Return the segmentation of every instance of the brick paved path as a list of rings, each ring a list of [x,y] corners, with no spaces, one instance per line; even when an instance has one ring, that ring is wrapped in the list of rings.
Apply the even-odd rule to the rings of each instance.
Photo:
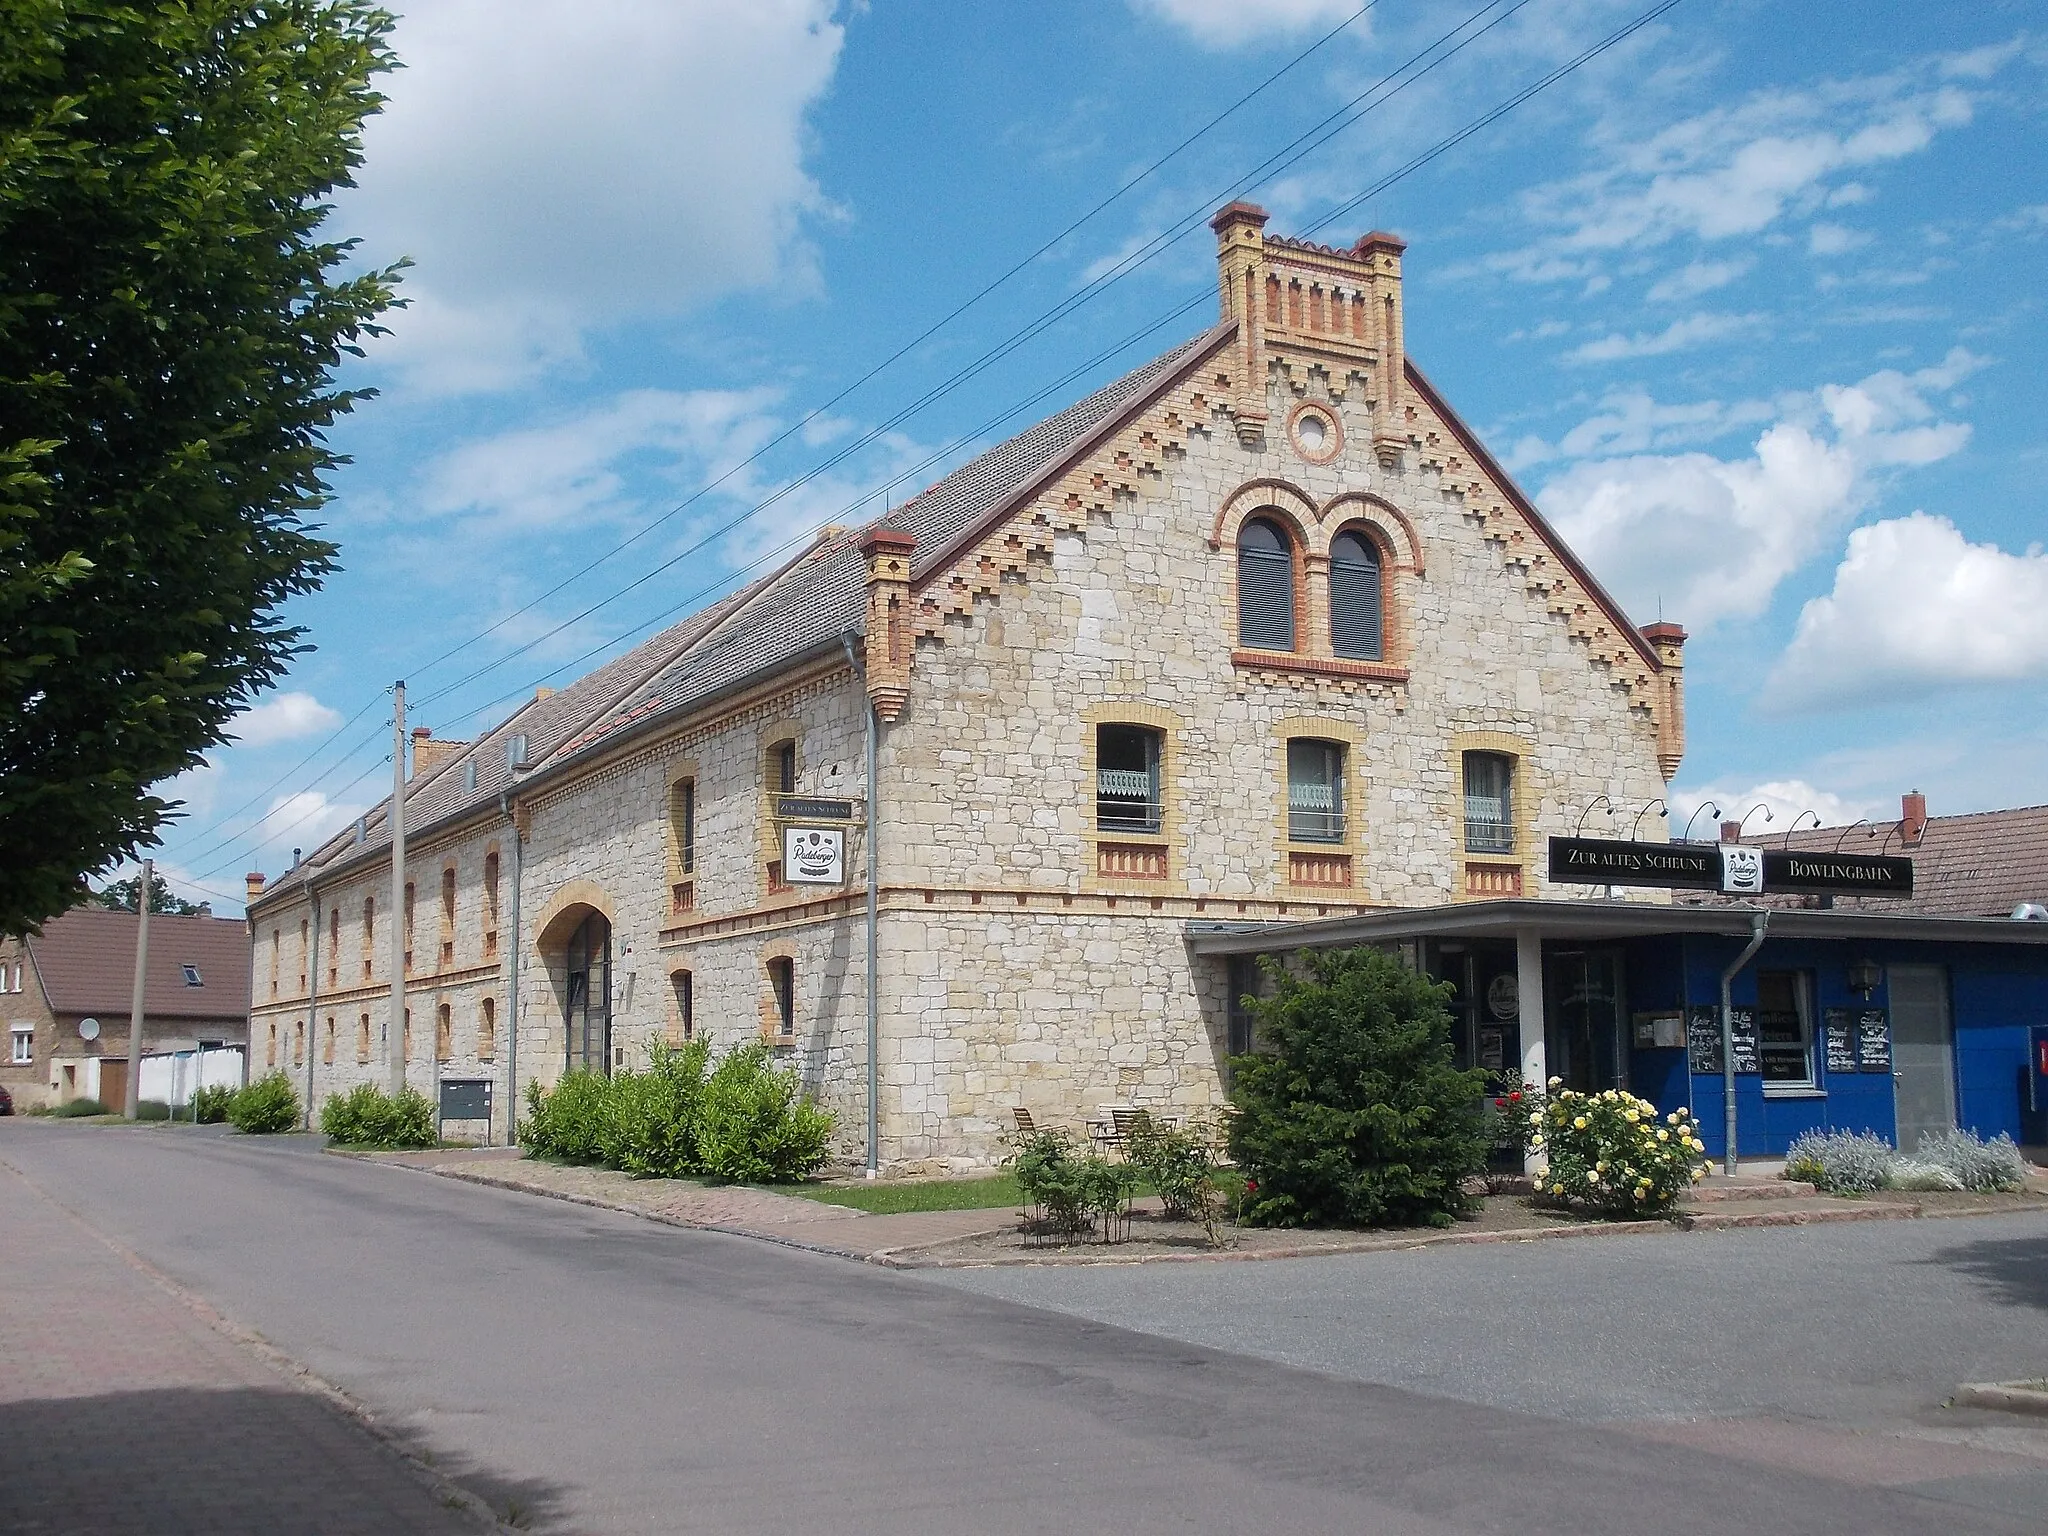
[[[0,1533],[91,1536],[343,1533],[376,1536],[477,1532],[480,1524],[437,1494],[413,1468],[322,1394],[290,1378],[249,1344],[234,1339],[52,1203],[10,1166],[0,1161]]]

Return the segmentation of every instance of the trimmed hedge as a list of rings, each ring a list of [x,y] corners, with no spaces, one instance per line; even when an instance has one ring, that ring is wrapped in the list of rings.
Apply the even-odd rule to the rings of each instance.
[[[274,1134],[294,1130],[302,1119],[300,1101],[288,1077],[280,1071],[271,1073],[247,1085],[234,1094],[228,1109],[228,1119],[245,1134]]]
[[[320,1129],[335,1143],[387,1150],[416,1149],[437,1146],[439,1139],[434,1105],[424,1094],[408,1085],[393,1096],[385,1094],[373,1084],[361,1083],[347,1093],[327,1100],[321,1109]]]

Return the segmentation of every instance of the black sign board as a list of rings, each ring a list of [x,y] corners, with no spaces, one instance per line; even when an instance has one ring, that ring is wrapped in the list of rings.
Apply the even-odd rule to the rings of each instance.
[[[1843,1008],[1824,1009],[1823,1023],[1825,1068],[1829,1075],[1856,1073],[1859,1069],[1856,1047],[1855,1016],[1851,1010]]]
[[[1550,838],[1549,843],[1549,878],[1555,882],[1719,889],[1721,882],[1721,861],[1715,844],[1655,843],[1579,838]]]
[[[1814,853],[1765,850],[1763,864],[1764,889],[1768,893],[1843,893],[1885,896],[1910,896],[1913,891],[1913,863],[1909,857]]]
[[[1730,1035],[1735,1073],[1758,1075],[1761,1069],[1756,1015],[1754,1009],[1736,1008],[1730,1010]]]
[[[1862,1011],[1857,1022],[1857,1054],[1859,1070],[1866,1072],[1880,1072],[1889,1073],[1892,1069],[1891,1043],[1886,1012],[1880,1008]]]
[[[1719,1025],[1714,1007],[1698,1006],[1688,1009],[1686,1016],[1686,1033],[1690,1072],[1706,1074],[1719,1074],[1722,1070]]]
[[[845,799],[826,799],[791,796],[778,796],[776,803],[776,815],[778,819],[803,821],[820,820],[852,820],[854,813],[855,801]]]
[[[1721,844],[1663,843],[1556,837],[1549,839],[1549,877],[1553,882],[1720,890],[1725,887]],[[1848,893],[1881,896],[1911,896],[1913,889],[1913,861],[1904,857],[1761,850],[1762,894]]]
[[[440,1086],[440,1119],[444,1121],[491,1120],[493,1080],[487,1079],[442,1079]]]

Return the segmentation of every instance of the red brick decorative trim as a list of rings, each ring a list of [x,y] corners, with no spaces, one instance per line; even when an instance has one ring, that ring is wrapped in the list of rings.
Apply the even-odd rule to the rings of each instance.
[[[1408,668],[1380,663],[1322,658],[1286,652],[1234,649],[1231,654],[1232,665],[1248,669],[1367,679],[1391,683],[1407,683],[1410,674]]]

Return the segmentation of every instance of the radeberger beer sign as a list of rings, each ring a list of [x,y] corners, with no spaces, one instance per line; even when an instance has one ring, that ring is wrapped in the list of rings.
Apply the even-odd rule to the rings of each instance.
[[[1849,894],[1896,897],[1910,896],[1913,889],[1913,861],[1903,857],[1768,850],[1745,844],[1656,843],[1557,837],[1549,839],[1549,877],[1552,882],[1719,890],[1731,894]]]

